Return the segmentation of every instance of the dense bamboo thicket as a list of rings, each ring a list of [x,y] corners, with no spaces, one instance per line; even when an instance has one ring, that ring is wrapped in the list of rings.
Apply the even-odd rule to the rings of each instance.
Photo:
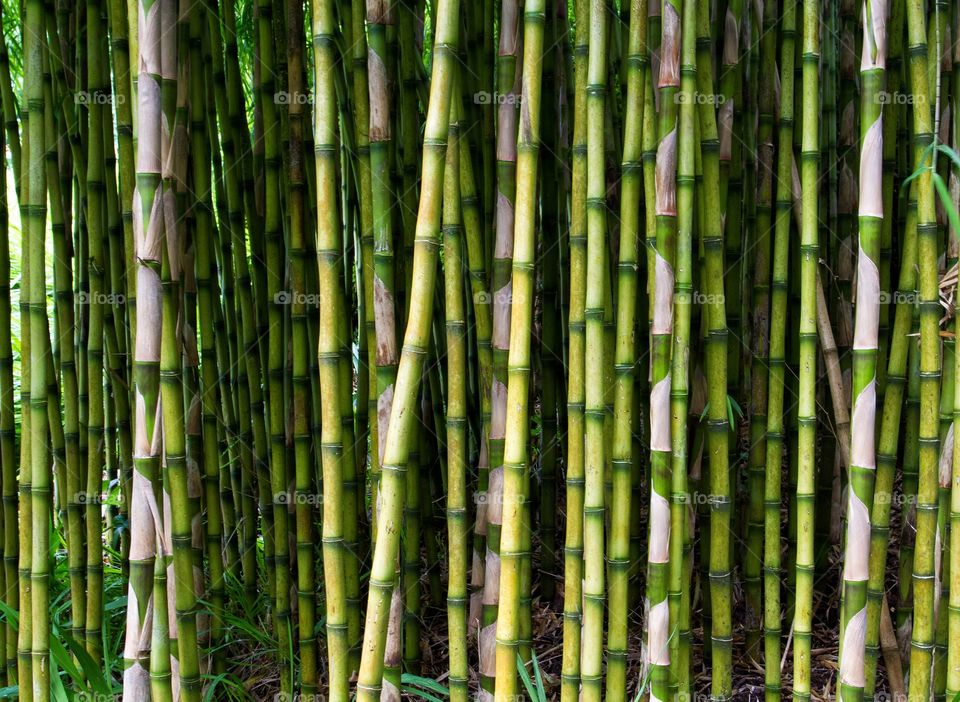
[[[37,702],[245,700],[563,702],[960,700],[960,366],[956,345],[960,248],[960,2],[952,0],[262,0],[5,0],[0,3],[0,143],[6,170],[0,210],[0,698]]]

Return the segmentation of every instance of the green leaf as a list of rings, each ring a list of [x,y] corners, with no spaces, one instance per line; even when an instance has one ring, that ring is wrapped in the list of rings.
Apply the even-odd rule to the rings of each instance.
[[[531,651],[533,670],[534,668],[535,679],[539,700],[539,702],[546,702],[546,693],[542,677],[541,669],[535,653]]]
[[[901,192],[904,192],[908,184],[920,175],[926,170],[930,169],[932,167],[923,165],[934,146],[933,142],[929,143],[920,156],[920,164],[914,172],[904,179],[901,185]]]
[[[941,201],[949,219],[951,228],[955,236],[960,237],[960,218],[950,196],[949,190],[944,180],[938,173],[933,172],[933,181]]]
[[[529,697],[532,700],[538,700],[539,696],[532,680],[521,657],[517,653],[517,665],[518,671],[526,689]]]
[[[953,161],[955,166],[960,170],[960,155],[953,149],[947,145],[940,142],[937,146],[937,150],[945,155]]]
[[[440,695],[444,697],[449,697],[449,690],[434,679],[407,673],[401,675],[401,685],[402,691],[412,695],[420,697],[431,702],[446,702],[435,695]]]

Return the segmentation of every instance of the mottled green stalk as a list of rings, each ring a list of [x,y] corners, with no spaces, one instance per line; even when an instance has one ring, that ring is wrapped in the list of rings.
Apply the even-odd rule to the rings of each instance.
[[[467,576],[470,554],[468,546],[467,473],[467,416],[466,329],[464,295],[462,228],[460,214],[460,150],[458,137],[457,102],[452,100],[446,165],[443,210],[444,254],[444,292],[446,320],[447,392],[446,435],[447,459],[447,490],[446,513],[449,547],[447,604],[449,640],[449,682],[452,702],[465,702],[468,698],[468,605]]]
[[[799,386],[798,405],[799,434],[796,520],[798,527],[796,554],[796,591],[794,615],[794,668],[793,699],[806,700],[810,692],[811,643],[814,571],[813,514],[814,510],[816,421],[815,414],[816,354],[817,341],[816,282],[819,250],[817,181],[819,174],[819,127],[817,118],[819,94],[819,28],[821,3],[817,0],[804,0],[802,18],[802,85],[801,89],[802,119],[801,169],[802,203],[800,242]]]
[[[691,693],[691,666],[689,641],[691,585],[687,580],[690,562],[687,551],[689,545],[688,434],[691,320],[693,303],[693,255],[695,198],[696,106],[694,100],[697,76],[696,55],[696,3],[687,2],[682,5],[680,63],[681,69],[679,101],[676,190],[677,204],[677,227],[675,262],[673,338],[670,374],[670,435],[671,444],[670,525],[668,580],[668,595],[670,630],[670,691],[683,699]]]
[[[724,236],[720,214],[719,142],[713,106],[706,100],[699,104],[700,141],[702,150],[704,227],[702,238],[704,253],[703,286],[706,296],[706,320],[707,336],[705,354],[707,385],[707,433],[706,448],[709,454],[710,514],[710,561],[709,566],[712,631],[711,637],[712,695],[716,700],[726,700],[732,692],[732,614],[730,537],[731,505],[728,446],[730,439],[727,404],[727,330],[725,313],[724,268]],[[707,41],[709,26],[705,10],[701,9],[698,27],[697,87],[701,95],[713,95],[713,81]]]
[[[104,319],[107,291],[104,284],[106,229],[106,214],[102,96],[106,96],[109,84],[101,57],[101,4],[96,0],[86,2],[86,31],[88,46],[87,85],[91,99],[87,101],[86,218],[88,285],[86,301],[88,336],[86,350],[88,408],[87,413],[87,454],[84,503],[86,530],[86,577],[87,599],[85,631],[85,644],[88,652],[95,661],[100,657],[103,586],[101,494],[103,481],[104,455],[104,388],[103,379]]]
[[[777,15],[776,3],[764,3],[760,44],[760,63],[770,70],[761,70],[759,80],[757,145],[758,177],[756,195],[755,255],[753,263],[752,310],[749,328],[751,347],[749,378],[751,394],[750,407],[750,444],[747,473],[746,547],[743,557],[743,575],[746,598],[747,654],[758,663],[762,660],[761,631],[764,619],[762,600],[763,582],[761,567],[764,549],[764,483],[766,475],[766,447],[769,359],[771,251],[774,225],[773,220],[774,179],[776,175],[774,136],[775,106]],[[727,358],[737,359],[732,351]]]
[[[132,699],[144,699],[149,693],[150,634],[143,630],[147,625],[154,578],[157,526],[154,522],[155,485],[159,477],[159,376],[161,311],[160,258],[163,241],[163,212],[159,195],[161,162],[160,71],[160,37],[162,30],[161,3],[140,3],[140,75],[138,81],[138,123],[143,126],[138,133],[137,153],[137,182],[134,204],[137,268],[138,327],[134,356],[134,470],[131,494],[131,522],[130,569],[125,647],[124,695]]]
[[[496,177],[496,225],[491,276],[493,301],[492,333],[491,337],[493,376],[491,390],[491,418],[488,449],[491,472],[487,493],[487,545],[479,664],[482,689],[492,693],[494,689],[496,623],[498,614],[499,579],[502,568],[500,553],[503,504],[503,460],[506,429],[509,342],[511,333],[511,310],[512,296],[511,259],[514,242],[514,232],[517,155],[517,113],[521,68],[516,65],[519,48],[519,16],[522,0],[501,0],[496,91],[492,97],[497,100]]]
[[[868,700],[874,697],[882,622],[893,631],[885,594],[886,555],[889,541],[891,507],[904,401],[909,344],[907,340],[913,315],[912,295],[915,288],[917,247],[916,227],[903,227],[903,219],[896,223],[892,216],[894,201],[893,167],[900,148],[897,131],[904,121],[901,107],[885,108],[883,128],[884,174],[884,217],[880,256],[881,291],[890,290],[889,266],[892,255],[891,247],[894,227],[903,231],[893,326],[890,332],[885,331],[885,320],[889,318],[889,300],[882,300],[880,319],[880,348],[878,356],[878,390],[882,389],[883,401],[877,448],[877,463],[871,516],[870,574],[867,589],[866,676],[864,694]],[[901,53],[905,7],[904,3],[894,3],[891,9],[886,94],[897,95],[901,88]],[[900,668],[900,654],[894,639],[893,651],[889,650],[889,640],[884,646],[884,658],[892,682],[892,667]],[[906,199],[898,208],[902,213],[906,206]],[[900,692],[903,682],[901,670],[899,674]]]
[[[414,250],[412,278],[416,282],[408,303],[408,319],[384,453],[380,491],[381,505],[371,572],[361,663],[357,689],[358,701],[367,702],[378,699],[380,694],[388,615],[392,591],[396,583],[396,560],[398,553],[400,524],[405,500],[406,466],[411,451],[410,438],[415,415],[415,406],[429,340],[439,243],[441,199],[453,71],[457,48],[459,13],[459,0],[438,0],[429,103],[423,151],[420,204]],[[323,21],[314,31],[315,35],[327,36],[332,20],[327,7]]]
[[[907,2],[907,28],[910,81],[914,94],[913,121],[914,166],[921,170],[917,180],[917,214],[920,328],[919,381],[920,385],[919,470],[916,510],[916,535],[912,581],[914,614],[911,641],[909,695],[911,701],[928,699],[930,694],[935,624],[934,617],[936,529],[938,501],[938,418],[940,370],[938,256],[937,232],[933,178],[935,158],[923,151],[935,138],[932,112],[933,98],[925,79],[928,69],[928,59],[924,47],[927,41],[923,3],[913,0]]]
[[[224,634],[224,537],[219,485],[221,456],[218,444],[218,420],[216,406],[218,378],[217,358],[214,340],[215,306],[219,306],[213,268],[213,194],[210,181],[209,148],[205,105],[204,72],[193,69],[190,74],[190,124],[193,188],[196,199],[194,203],[196,222],[195,262],[200,340],[201,371],[202,443],[203,484],[206,515],[206,552],[209,575],[210,626],[209,635],[210,644],[215,647],[221,644]],[[193,66],[201,66],[201,46],[202,14],[196,10],[190,17],[191,50],[190,59]],[[225,652],[214,648],[212,669],[216,675],[225,671]]]
[[[666,701],[669,696],[670,637],[671,629],[668,598],[670,521],[671,517],[668,499],[672,489],[670,406],[671,380],[671,344],[673,331],[674,272],[677,226],[677,109],[680,84],[681,13],[679,2],[664,2],[661,19],[662,35],[658,82],[660,107],[656,164],[656,239],[652,272],[648,273],[653,285],[653,316],[650,330],[651,338],[650,446],[651,452],[651,480],[647,584],[648,620],[647,656],[651,671],[651,699]]]
[[[541,84],[545,13],[545,0],[528,0],[524,3],[522,84],[517,145],[516,192],[512,263],[510,327],[503,472],[500,593],[496,635],[496,680],[495,699],[499,702],[514,700],[518,694],[517,659],[523,632],[522,598],[527,596],[523,581],[529,578],[530,515],[528,502],[530,461],[528,443],[529,439],[531,342],[535,291],[534,273],[536,238],[538,152],[540,135]],[[598,640],[598,649],[602,650],[602,640]]]
[[[51,698],[50,642],[51,618],[48,604],[50,589],[50,535],[53,499],[51,468],[49,461],[47,402],[47,359],[44,354],[49,345],[46,306],[45,264],[46,186],[43,83],[44,25],[43,7],[39,0],[31,0],[26,6],[24,33],[24,99],[28,113],[23,150],[27,193],[23,193],[24,245],[30,249],[25,264],[29,271],[22,288],[26,305],[21,306],[29,316],[29,330],[23,324],[23,334],[29,334],[29,355],[30,377],[21,379],[22,384],[29,382],[29,404],[21,404],[21,415],[30,414],[29,429],[23,428],[22,441],[32,444],[29,454],[30,511],[21,510],[21,520],[30,520],[30,529],[20,528],[31,535],[26,544],[21,543],[21,569],[23,569],[25,551],[31,552],[29,560],[29,613],[23,597],[20,624],[22,631],[29,620],[30,639],[27,645],[32,669],[29,675],[20,673],[21,699],[43,702]],[[24,689],[28,681],[32,688],[29,693]]]
[[[781,698],[781,626],[783,614],[781,610],[781,507],[782,503],[781,484],[784,436],[785,356],[787,336],[788,287],[792,191],[794,111],[794,72],[796,28],[796,5],[787,2],[783,9],[780,31],[780,97],[775,224],[773,249],[770,303],[770,320],[766,419],[764,495],[764,544],[763,559],[764,581],[764,642],[765,698],[766,702],[778,702]]]
[[[876,379],[880,302],[879,258],[881,229],[884,212],[882,181],[882,102],[877,98],[883,86],[886,61],[886,1],[876,0],[864,3],[864,23],[861,68],[861,117],[859,223],[859,244],[855,325],[853,341],[853,387],[850,458],[843,591],[844,618],[841,623],[840,662],[840,693],[843,700],[862,700],[865,681],[865,642],[867,622],[867,581],[869,577],[870,521],[876,466]]]
[[[586,0],[577,0],[575,7],[575,46],[573,56],[574,98],[573,111],[573,136],[569,242],[570,256],[568,328],[569,344],[567,359],[568,384],[567,405],[566,492],[567,514],[564,550],[564,575],[563,646],[561,670],[561,702],[579,701],[581,664],[582,584],[584,571],[583,552],[584,448],[585,350],[586,240],[586,138],[586,97],[590,2]]]
[[[584,471],[585,479],[583,516],[584,544],[583,619],[581,665],[582,699],[586,702],[600,702],[603,683],[603,621],[605,606],[605,495],[604,482],[606,445],[604,441],[605,403],[605,373],[604,332],[606,248],[608,244],[604,151],[604,119],[607,84],[608,8],[605,0],[592,0],[590,11],[590,33],[586,90],[587,206],[586,249],[585,350]]]

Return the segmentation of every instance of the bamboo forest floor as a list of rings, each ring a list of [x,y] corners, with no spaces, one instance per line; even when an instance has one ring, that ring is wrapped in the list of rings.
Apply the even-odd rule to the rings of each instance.
[[[811,697],[814,702],[831,702],[836,699],[837,661],[842,554],[836,536],[841,530],[835,523],[818,565],[814,591],[814,611],[811,674]],[[541,577],[534,586],[532,606],[534,645],[549,701],[559,700],[563,612],[562,546],[554,574],[541,571]],[[257,702],[277,702],[279,670],[276,664],[276,652],[249,628],[250,623],[237,621],[233,623],[239,635],[233,671],[245,683],[245,694]],[[421,676],[446,684],[448,657],[445,603],[431,599],[430,586],[431,570],[425,565],[421,572]],[[732,699],[738,702],[758,702],[764,699],[764,674],[762,658],[754,663],[747,654],[745,636],[746,611],[742,579],[737,576],[733,593],[734,649],[735,686]],[[698,587],[693,590],[691,638],[695,693],[690,702],[707,702],[710,698],[710,659],[704,648],[703,611],[703,591]],[[631,613],[627,678],[632,696],[636,694],[637,681],[643,678],[643,611],[636,607]],[[784,629],[784,650],[781,667],[783,699],[788,699],[792,690],[793,640],[787,624]],[[890,527],[887,573],[897,573],[901,537],[901,513],[895,510]],[[877,700],[889,699],[886,669],[881,655],[877,684]],[[540,582],[551,576],[556,584],[556,594],[551,602],[545,602],[540,592]],[[897,607],[898,588],[888,580],[887,596],[891,607]],[[478,689],[477,660],[471,660],[470,689]],[[534,564],[538,569],[542,545],[534,532]],[[700,563],[700,540],[694,543],[694,564]],[[442,582],[446,580],[446,561],[442,560],[435,567],[441,569]],[[261,622],[263,637],[269,637],[271,622]],[[424,699],[406,690],[402,698],[411,700]],[[642,524],[647,524],[645,504],[640,507]],[[642,581],[633,589],[638,598],[643,591]],[[738,539],[738,548],[745,548],[744,540]],[[901,495],[899,480],[894,495]],[[562,499],[558,514],[565,514]],[[787,529],[785,509],[782,529]],[[785,584],[784,599],[789,591],[789,584]],[[792,621],[789,611],[783,622]]]

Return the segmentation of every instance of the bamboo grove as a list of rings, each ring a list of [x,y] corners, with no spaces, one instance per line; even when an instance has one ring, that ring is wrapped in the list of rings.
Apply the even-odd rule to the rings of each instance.
[[[960,246],[960,2],[943,0],[3,0],[0,52],[0,142],[6,166],[0,216],[0,697],[36,702],[131,700],[517,701],[958,700],[960,692],[960,494],[960,356],[956,348]]]

